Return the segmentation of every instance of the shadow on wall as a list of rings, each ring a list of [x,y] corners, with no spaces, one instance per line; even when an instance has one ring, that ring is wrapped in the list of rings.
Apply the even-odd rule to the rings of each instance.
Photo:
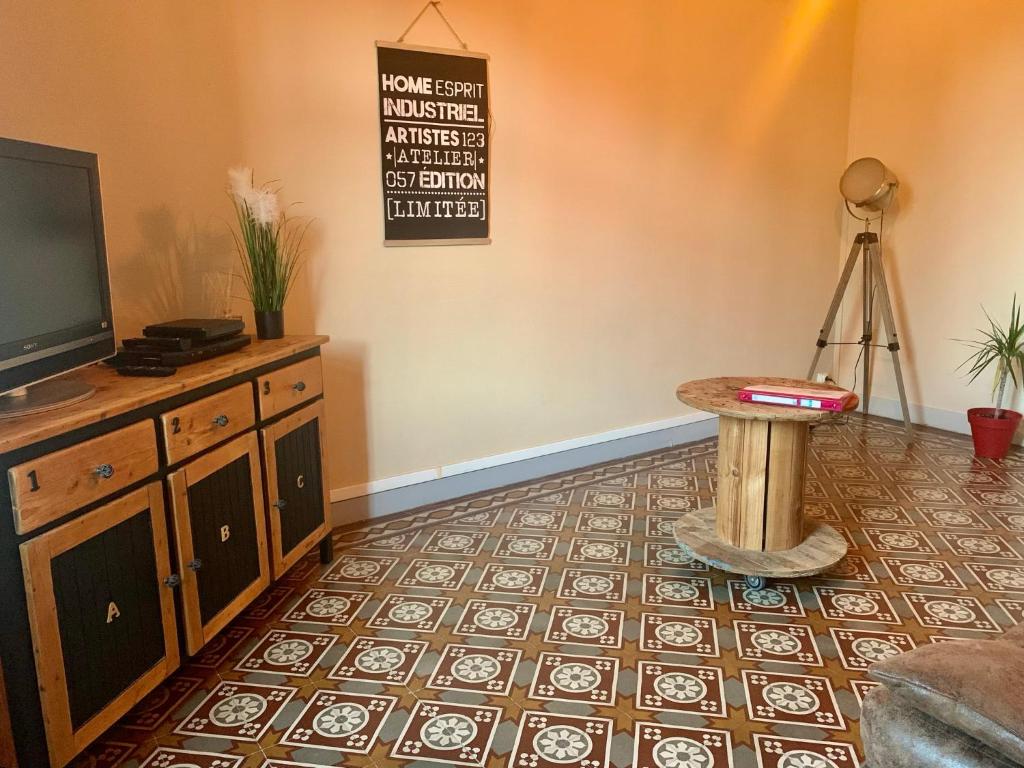
[[[229,292],[228,280],[231,270],[237,267],[233,241],[227,228],[214,225],[201,228],[194,219],[183,225],[167,206],[144,210],[137,215],[141,242],[141,248],[117,266],[116,280],[124,286],[147,286],[143,293],[122,289],[118,293],[124,319],[118,329],[120,337],[137,335],[143,325],[186,317],[221,317],[233,304]],[[236,279],[233,294],[238,295],[241,289],[240,281]]]
[[[326,392],[325,401],[328,428],[327,445],[331,466],[345,478],[356,478],[363,482],[369,482],[367,410],[366,401],[365,344],[333,341],[322,349]],[[369,519],[369,509],[364,505],[357,507],[345,507],[344,519],[338,519],[338,506],[334,505],[334,524],[348,524]],[[329,472],[330,487],[338,485]]]

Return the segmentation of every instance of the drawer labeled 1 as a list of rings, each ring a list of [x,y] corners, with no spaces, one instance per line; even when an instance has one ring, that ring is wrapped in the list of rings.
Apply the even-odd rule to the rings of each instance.
[[[177,551],[182,581],[182,599],[187,653],[194,654],[247,606],[269,583],[265,517],[257,436],[250,432],[202,456],[169,475]]]
[[[329,533],[329,500],[327,495],[324,412],[323,401],[318,401],[262,430],[262,436],[270,528],[271,558],[274,579],[278,578]]]
[[[177,668],[179,654],[172,588],[177,580],[171,576],[162,489],[156,482],[26,542],[20,548],[41,702],[51,765],[63,766],[106,730]]]
[[[110,495],[157,472],[158,462],[154,423],[147,420],[36,458],[8,470],[16,529],[19,534],[24,534]]]

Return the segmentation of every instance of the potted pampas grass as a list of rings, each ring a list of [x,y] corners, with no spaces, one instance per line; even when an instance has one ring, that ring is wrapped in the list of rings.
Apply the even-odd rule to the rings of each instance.
[[[967,413],[977,456],[998,459],[1006,457],[1014,434],[1022,418],[1022,414],[1002,407],[1008,380],[1017,388],[1024,379],[1024,324],[1021,317],[1021,309],[1014,294],[1011,306],[1009,322],[1005,328],[996,322],[985,312],[990,326],[990,330],[978,330],[982,338],[975,340],[957,340],[975,349],[974,353],[959,367],[969,366],[967,374],[971,383],[991,365],[995,364],[995,375],[993,385],[994,408],[970,408]]]
[[[302,255],[302,242],[309,222],[299,222],[288,217],[280,205],[277,192],[266,184],[255,186],[251,168],[235,168],[228,172],[229,192],[235,209],[239,232],[232,232],[242,265],[242,277],[253,305],[258,339],[278,339],[284,336],[283,307],[299,269]]]

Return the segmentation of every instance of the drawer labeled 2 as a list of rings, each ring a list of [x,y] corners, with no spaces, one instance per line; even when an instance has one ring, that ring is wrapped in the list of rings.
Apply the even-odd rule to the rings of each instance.
[[[245,383],[160,415],[168,464],[175,464],[252,426],[255,420],[252,385]]]
[[[271,542],[271,557],[274,579],[278,578],[317,543],[328,534],[330,509],[326,491],[326,456],[324,448],[324,402],[319,401],[262,430]]]
[[[8,473],[17,533],[24,534],[124,488],[156,473],[158,463],[154,424],[147,420],[39,457],[9,469]]]
[[[51,765],[62,767],[178,667],[179,654],[162,489],[156,482],[20,545],[40,696]]]
[[[269,583],[265,517],[257,436],[251,432],[203,455],[169,476],[178,559],[182,578],[182,596],[187,653],[194,654],[250,603]]]
[[[266,420],[295,406],[318,397],[323,391],[321,359],[318,355],[260,376],[257,380],[257,394],[261,419]]]

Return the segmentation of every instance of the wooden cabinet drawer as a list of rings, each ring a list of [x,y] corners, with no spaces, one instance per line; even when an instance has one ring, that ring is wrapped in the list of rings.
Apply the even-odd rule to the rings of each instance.
[[[75,510],[116,492],[157,472],[158,462],[155,429],[152,421],[147,420],[29,461],[8,470],[16,531],[24,534]]]
[[[202,399],[161,415],[164,444],[169,464],[174,464],[249,428],[255,423],[255,416],[251,384],[245,383]]]
[[[194,654],[246,607],[269,583],[265,512],[257,435],[250,432],[194,460],[169,476],[178,559],[181,571],[183,613],[187,652]]]
[[[329,532],[329,503],[327,494],[326,459],[324,448],[324,405],[320,401],[282,419],[262,431],[264,463],[265,467],[273,578],[279,578]]]
[[[40,698],[51,765],[64,766],[171,673],[178,665],[179,653],[173,594],[169,581],[170,566],[162,487],[154,482],[55,529],[27,541],[20,548]]]
[[[266,419],[322,394],[323,389],[321,359],[317,356],[293,364],[260,377],[257,382],[260,417]]]

